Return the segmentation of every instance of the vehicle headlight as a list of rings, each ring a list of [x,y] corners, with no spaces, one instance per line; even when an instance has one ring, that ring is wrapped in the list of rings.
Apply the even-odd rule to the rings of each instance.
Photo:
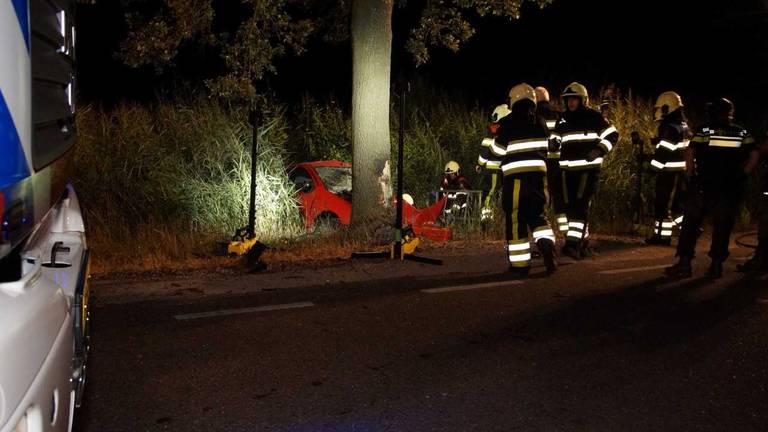
[[[15,427],[11,432],[28,432],[28,423],[27,414],[25,413]]]

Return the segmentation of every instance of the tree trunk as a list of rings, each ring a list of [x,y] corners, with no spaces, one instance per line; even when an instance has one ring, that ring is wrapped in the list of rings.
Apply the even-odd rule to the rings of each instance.
[[[352,6],[351,30],[353,65],[352,109],[353,160],[353,199],[352,224],[360,224],[380,216],[384,215],[391,202],[392,193],[390,167],[391,150],[389,124],[390,76],[392,31],[391,27],[393,0],[353,0]]]

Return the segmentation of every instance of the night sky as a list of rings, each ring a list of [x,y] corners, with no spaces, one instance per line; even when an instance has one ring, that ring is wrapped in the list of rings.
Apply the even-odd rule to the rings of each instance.
[[[497,18],[473,19],[478,34],[457,54],[435,49],[431,63],[416,70],[403,47],[408,28],[413,25],[418,6],[412,1],[409,8],[394,10],[393,77],[406,76],[430,82],[488,106],[501,102],[510,86],[521,81],[547,86],[554,95],[568,82],[578,79],[594,92],[602,85],[615,83],[621,88],[652,97],[665,90],[679,91],[690,110],[698,110],[711,97],[725,96],[735,100],[738,120],[754,128],[763,128],[768,77],[768,0],[742,0],[711,2],[683,0],[555,0],[554,4],[542,10],[527,6],[520,21]],[[151,71],[133,71],[121,66],[113,57],[125,30],[119,2],[103,1],[94,6],[82,5],[78,12],[78,47],[80,96],[83,101],[110,104],[124,99],[145,100],[154,98],[158,91],[182,80],[195,81],[211,71],[199,67],[216,63],[190,58],[164,77],[155,77]],[[348,101],[351,83],[351,64],[349,43],[332,47],[316,43],[303,58],[281,60],[278,65],[279,75],[270,79],[270,84],[284,101],[290,103],[306,92],[320,99],[333,95],[342,102]]]

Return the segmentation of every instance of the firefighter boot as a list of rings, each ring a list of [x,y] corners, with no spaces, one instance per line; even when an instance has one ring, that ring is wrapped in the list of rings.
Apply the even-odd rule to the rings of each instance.
[[[528,277],[530,270],[530,266],[522,267],[516,267],[510,264],[508,271],[508,273],[511,279],[525,279]]]
[[[737,270],[744,273],[763,271],[768,270],[768,257],[764,256],[760,253],[756,253],[747,261],[737,266]]]
[[[670,246],[671,244],[671,238],[664,238],[657,234],[651,237],[646,239],[645,242],[647,245],[666,246]]]
[[[595,253],[593,249],[589,247],[589,240],[585,239],[586,240],[583,240],[580,246],[579,252],[581,257],[594,257]]]
[[[557,265],[554,254],[555,245],[553,241],[545,238],[536,242],[537,247],[540,252],[543,259],[547,274],[550,275],[554,273],[557,269]]]
[[[722,277],[723,273],[723,265],[722,261],[717,260],[713,259],[707,271],[707,277],[714,279],[718,279]]]
[[[577,242],[570,241],[566,241],[566,242],[561,251],[563,255],[573,258],[575,260],[581,260],[581,249]]]
[[[665,274],[671,277],[682,278],[687,278],[692,276],[691,258],[687,257],[680,257],[679,261],[675,264],[665,269]]]

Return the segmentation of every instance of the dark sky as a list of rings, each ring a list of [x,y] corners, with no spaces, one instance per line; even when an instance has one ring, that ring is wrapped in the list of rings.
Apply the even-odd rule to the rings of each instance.
[[[732,98],[737,106],[737,116],[754,125],[765,119],[764,99],[768,91],[768,0],[697,1],[689,0],[555,0],[554,4],[542,10],[528,6],[519,22],[496,18],[474,19],[478,34],[457,54],[435,50],[431,63],[415,71],[402,45],[414,17],[412,10],[396,9],[394,22],[393,75],[406,74],[464,94],[487,105],[499,103],[510,86],[521,81],[548,86],[554,95],[571,80],[583,81],[592,91],[610,82],[649,96],[671,89],[679,91],[692,110],[710,98],[720,96]],[[111,103],[117,100],[153,97],[159,87],[166,87],[178,77],[195,80],[209,72],[195,58],[181,65],[173,77],[156,78],[150,71],[129,71],[112,58],[124,33],[122,13],[118,1],[102,1],[95,6],[83,5],[78,12],[78,48],[80,89],[83,100]],[[272,79],[272,85],[288,103],[306,91],[320,98],[333,94],[342,102],[349,99],[351,68],[349,43],[334,47],[314,46],[304,58],[280,61],[278,75]]]

